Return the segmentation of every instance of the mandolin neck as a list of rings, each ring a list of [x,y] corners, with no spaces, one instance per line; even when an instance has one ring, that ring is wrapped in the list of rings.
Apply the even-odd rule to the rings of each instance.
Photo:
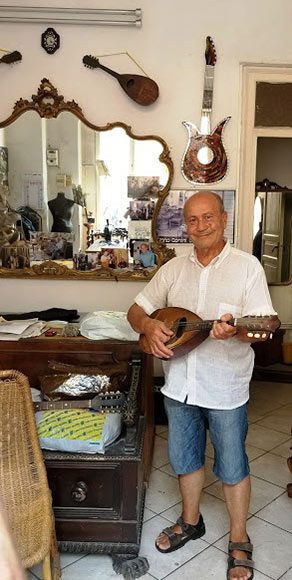
[[[91,400],[78,400],[74,401],[62,400],[60,401],[49,401],[35,402],[34,407],[35,411],[42,410],[46,410],[67,409],[86,409],[91,408]]]
[[[117,79],[118,79],[120,75],[111,69],[103,65],[97,60],[98,63],[97,68],[99,68],[103,70],[109,74],[113,76]]]

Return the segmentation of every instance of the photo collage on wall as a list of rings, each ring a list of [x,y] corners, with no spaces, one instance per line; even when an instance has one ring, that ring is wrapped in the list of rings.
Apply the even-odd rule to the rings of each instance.
[[[196,190],[176,189],[170,190],[161,207],[157,220],[156,232],[159,240],[165,243],[189,243],[189,239],[187,235],[183,214],[183,207],[188,198],[196,192]],[[223,201],[224,207],[227,213],[227,225],[224,234],[225,238],[229,240],[231,244],[234,244],[235,201],[235,190],[212,190],[220,196]]]
[[[128,176],[128,190],[129,206],[126,215],[129,219],[128,228],[129,244],[130,260],[134,270],[155,268],[157,264],[157,258],[152,248],[151,237],[151,225],[155,207],[156,200],[161,189],[160,181],[159,177],[153,176],[149,177],[141,176]]]

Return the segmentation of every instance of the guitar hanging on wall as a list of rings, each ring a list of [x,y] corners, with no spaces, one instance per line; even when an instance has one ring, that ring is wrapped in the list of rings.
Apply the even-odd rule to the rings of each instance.
[[[228,162],[225,150],[222,141],[222,132],[225,125],[231,117],[229,116],[220,122],[211,133],[211,118],[213,94],[214,69],[217,57],[215,47],[212,39],[209,35],[206,39],[204,86],[203,99],[201,117],[200,130],[192,123],[184,121],[183,124],[187,129],[189,139],[183,156],[181,169],[184,178],[189,182],[193,184],[209,184],[221,181],[225,176],[227,170]]]

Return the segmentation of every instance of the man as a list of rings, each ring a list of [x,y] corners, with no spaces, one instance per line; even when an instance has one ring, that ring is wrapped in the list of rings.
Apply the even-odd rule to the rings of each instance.
[[[252,547],[246,531],[246,521],[250,497],[250,484],[248,460],[245,451],[245,441],[247,430],[246,406],[249,395],[249,386],[253,365],[253,352],[248,343],[267,340],[268,332],[251,333],[227,324],[229,319],[251,315],[274,314],[262,266],[255,257],[231,247],[223,236],[227,218],[221,199],[215,192],[199,192],[189,198],[184,207],[184,215],[188,235],[194,245],[191,255],[174,258],[161,267],[146,287],[136,298],[128,313],[128,320],[135,331],[145,335],[154,356],[168,360],[165,364],[165,385],[162,390],[169,424],[169,437],[168,446],[170,462],[174,471],[178,474],[183,506],[182,515],[174,526],[165,529],[156,540],[156,547],[161,552],[169,552],[181,547],[189,540],[203,536],[205,532],[204,522],[199,510],[200,495],[204,484],[204,460],[206,440],[206,426],[208,426],[215,453],[214,472],[222,482],[230,520],[230,536],[227,578],[234,580],[247,580],[253,577]],[[208,338],[198,347],[185,356],[171,360],[173,353],[165,344],[173,333],[162,321],[152,319],[148,316],[155,310],[167,306],[175,306],[185,308],[196,313],[203,319],[222,320],[214,323]]]

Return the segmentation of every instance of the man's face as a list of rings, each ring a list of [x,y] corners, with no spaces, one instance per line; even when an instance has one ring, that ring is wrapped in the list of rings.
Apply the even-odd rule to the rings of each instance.
[[[148,249],[148,248],[145,244],[141,244],[141,249],[142,253],[146,253]]]
[[[186,203],[185,210],[185,219],[188,235],[196,248],[197,252],[208,250],[212,250],[220,252],[222,248],[223,236],[227,221],[227,216],[226,212],[221,213],[218,201],[214,196],[206,194],[197,194]]]

